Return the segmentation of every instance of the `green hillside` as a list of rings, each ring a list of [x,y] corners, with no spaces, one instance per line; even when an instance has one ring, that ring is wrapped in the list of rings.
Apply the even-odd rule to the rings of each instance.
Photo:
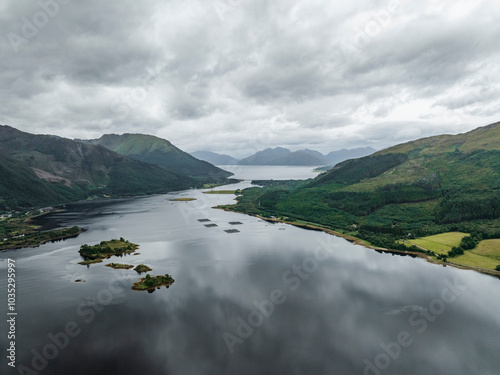
[[[107,134],[96,140],[85,141],[96,145],[100,145],[120,154],[140,161],[156,165],[194,177],[200,178],[204,178],[206,182],[223,180],[233,174],[223,170],[205,161],[199,160],[187,153],[179,149],[168,141],[164,139],[149,135],[137,134],[125,134],[121,135],[111,134]]]
[[[0,211],[4,210],[27,209],[36,206],[43,206],[60,203],[79,198],[84,195],[77,189],[72,189],[62,184],[56,184],[50,183],[37,177],[33,170],[28,167],[24,164],[1,153],[0,154],[0,175],[2,176],[0,180]]]
[[[390,248],[405,249],[399,240],[448,232],[480,233],[482,238],[500,236],[500,122],[464,134],[436,136],[398,145],[366,157],[344,161],[316,178],[298,185],[285,183],[280,186],[246,189],[233,210],[261,214],[265,216],[278,216],[320,224],[343,233],[363,239],[374,245]]]
[[[443,135],[425,138],[398,145],[378,152],[375,154],[383,154],[399,152],[405,153],[434,154],[446,152],[452,152],[456,149],[462,152],[466,153],[478,150],[493,150],[500,151],[500,122],[499,122],[475,129],[466,133],[455,135]]]
[[[100,146],[85,144],[54,136],[29,134],[8,126],[0,126],[0,157],[2,177],[0,181],[0,211],[13,210],[50,205],[98,196],[108,195],[113,196],[152,194],[185,189],[199,185],[199,181],[186,175],[128,158]]]

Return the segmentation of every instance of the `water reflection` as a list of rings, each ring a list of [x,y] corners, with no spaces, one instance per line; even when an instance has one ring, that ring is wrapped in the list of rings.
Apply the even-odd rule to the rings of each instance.
[[[498,280],[478,273],[433,265],[422,260],[377,253],[325,234],[282,225],[272,225],[248,216],[206,209],[191,202],[166,202],[166,197],[159,196],[104,203],[87,203],[70,207],[69,212],[53,214],[51,219],[59,225],[84,222],[88,230],[78,238],[42,247],[1,254],[3,275],[7,256],[18,258],[18,364],[46,366],[40,374],[284,374],[496,374],[500,365],[496,347],[500,331]],[[151,294],[133,291],[129,288],[140,276],[134,271],[110,269],[99,264],[86,268],[76,264],[80,244],[123,236],[140,245],[139,256],[127,256],[124,263],[151,265],[154,275],[170,273],[176,282]],[[81,331],[65,345],[61,340],[56,357],[50,360],[52,340],[72,322]],[[230,221],[240,221],[239,233],[226,234]],[[218,224],[218,228],[207,228],[197,220],[206,217]],[[212,205],[233,198],[211,195]],[[0,297],[5,300],[5,279],[2,274]],[[189,191],[185,193],[204,200],[200,192]],[[75,283],[81,277],[85,282]]]

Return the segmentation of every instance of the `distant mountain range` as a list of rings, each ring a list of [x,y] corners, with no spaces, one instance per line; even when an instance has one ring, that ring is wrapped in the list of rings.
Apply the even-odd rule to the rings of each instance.
[[[377,151],[370,147],[351,149],[344,149],[331,152],[326,155],[314,150],[305,149],[292,152],[288,148],[277,147],[263,150],[241,160],[234,159],[230,156],[206,151],[199,151],[192,153],[193,156],[217,165],[227,165],[231,164],[248,165],[305,166],[318,166],[325,165],[332,166],[346,160],[356,158],[367,156]]]
[[[135,195],[160,193],[200,186],[208,182],[224,182],[231,173],[222,170],[204,161],[200,161],[180,150],[165,140],[150,136],[132,135],[102,137],[100,141],[108,147],[114,147],[120,154],[100,145],[98,141],[77,141],[50,135],[36,135],[20,131],[10,126],[0,126],[0,211],[15,210],[52,205],[93,197]],[[135,158],[129,157],[122,154],[129,154]],[[142,159],[150,162],[135,159]]]
[[[54,205],[79,200],[107,196],[127,196],[160,193],[202,186],[207,183],[225,183],[232,174],[226,171],[179,149],[167,140],[145,134],[107,134],[98,139],[86,140],[73,140],[53,135],[37,135],[24,132],[5,125],[0,127],[0,211],[17,210]],[[261,151],[238,162],[229,156],[207,152],[195,153],[201,157],[210,158],[220,165],[233,163],[261,165],[323,165],[334,158],[328,157],[335,154],[336,160],[373,151],[373,149],[353,150],[342,150],[325,156],[314,150],[303,150],[292,152],[286,148],[278,148]]]

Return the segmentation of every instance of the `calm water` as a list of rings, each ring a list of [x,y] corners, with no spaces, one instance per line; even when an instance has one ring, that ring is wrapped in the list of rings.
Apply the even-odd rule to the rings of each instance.
[[[0,253],[0,294],[2,321],[6,321],[6,258],[14,258],[17,266],[16,370],[7,367],[4,349],[0,363],[0,374],[18,374],[22,364],[33,371],[20,373],[61,374],[329,374],[499,374],[498,346],[500,338],[500,279],[472,272],[433,265],[419,259],[378,253],[321,232],[309,231],[282,224],[270,224],[249,216],[212,209],[214,205],[231,202],[233,195],[205,195],[192,190],[172,194],[132,199],[84,203],[68,206],[68,211],[51,215],[45,220],[51,225],[66,226],[78,224],[87,230],[77,238],[40,247]],[[169,289],[163,287],[153,293],[131,291],[130,287],[139,277],[134,270],[114,270],[99,264],[87,267],[79,265],[78,246],[122,236],[140,245],[139,254],[106,261],[150,265],[153,274],[170,273],[176,281]],[[2,323],[0,340],[3,349],[7,347],[6,326]],[[195,202],[171,202],[173,197],[195,197]],[[217,227],[207,228],[198,219],[209,218]],[[222,189],[247,187],[249,182],[243,183]],[[239,233],[227,234],[224,229],[237,228]],[[242,225],[230,225],[230,221],[240,221]]]
[[[295,166],[253,166],[231,165],[221,165],[220,168],[234,173],[233,178],[248,180],[261,179],[272,179],[276,180],[295,179],[304,179],[313,178],[319,174],[313,170],[318,167],[311,166],[307,167]]]

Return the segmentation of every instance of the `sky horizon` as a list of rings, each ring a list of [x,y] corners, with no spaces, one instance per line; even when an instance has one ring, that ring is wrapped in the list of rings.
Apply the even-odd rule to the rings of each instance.
[[[37,2],[0,0],[0,99],[3,103],[0,123],[33,133],[53,134],[69,138],[99,138],[102,134],[143,133],[165,138],[186,152],[205,150],[243,157],[267,148],[312,149],[325,153],[344,148],[372,147],[378,150],[419,138],[442,134],[458,134],[499,121],[500,52],[497,47],[500,36],[500,5],[484,0],[475,2],[423,0],[417,4],[408,1],[358,0],[340,3],[323,0],[298,1],[228,0],[152,1],[141,3],[128,0],[103,2],[88,0],[84,4],[70,0],[42,0]]]

